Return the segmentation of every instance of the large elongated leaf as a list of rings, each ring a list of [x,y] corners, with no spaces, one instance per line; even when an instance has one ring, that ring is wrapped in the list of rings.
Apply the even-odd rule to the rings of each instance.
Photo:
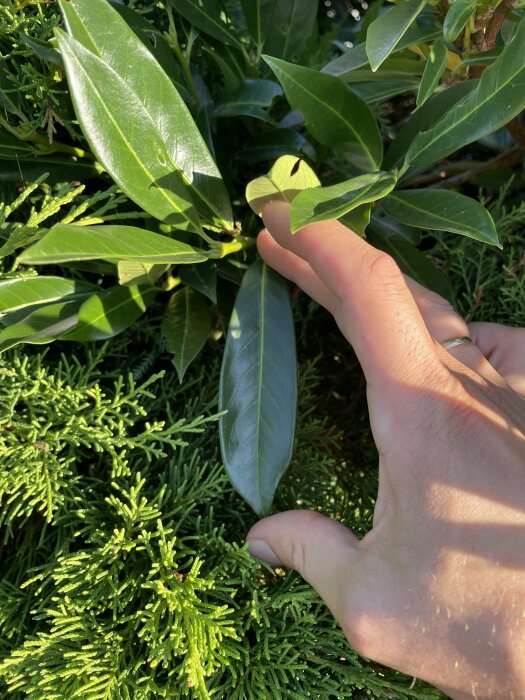
[[[211,318],[210,307],[203,295],[188,287],[184,287],[172,295],[168,303],[162,323],[161,330],[168,343],[169,348],[172,354],[172,360],[181,383],[188,367],[203,347],[210,333],[211,327]]]
[[[262,48],[265,40],[272,28],[272,24],[274,9],[276,4],[276,0],[241,0],[241,4],[243,11],[247,27],[259,48]]]
[[[485,69],[476,88],[468,97],[442,116],[432,128],[419,134],[413,142],[406,155],[406,163],[410,165],[429,165],[439,161],[454,151],[495,131],[506,124],[525,108],[525,19],[522,19],[512,40],[493,64]]]
[[[23,342],[34,344],[45,344],[51,342],[65,333],[77,324],[79,308],[84,301],[78,299],[71,302],[64,302],[42,306],[38,308],[18,322],[12,324],[0,331],[0,353]]]
[[[385,196],[392,191],[396,183],[396,178],[390,173],[380,171],[363,175],[328,187],[303,190],[293,199],[290,213],[292,234],[307,225],[339,218],[361,205],[375,201]]]
[[[149,51],[111,5],[105,0],[62,0],[61,6],[69,33],[105,65],[105,71],[97,61],[87,59],[85,54],[77,50],[70,69],[66,66],[77,111],[81,125],[100,161],[128,194],[137,189],[136,180],[149,182],[149,190],[141,193],[141,200],[163,188],[170,190],[175,171],[182,173],[191,195],[191,200],[205,221],[220,227],[232,228],[231,204],[219,171],[189,111],[172,82]],[[123,130],[131,155],[124,151],[115,151],[114,128],[101,124],[101,119],[112,120]],[[89,98],[93,96],[99,105],[90,109]],[[78,76],[73,73],[80,61],[82,73]],[[112,148],[106,149],[104,137],[109,137]],[[153,169],[148,178],[142,171],[144,167]],[[107,106],[108,116],[99,102],[100,97]],[[93,86],[81,84],[88,78],[92,78]],[[95,90],[101,97],[89,95]],[[89,65],[83,70],[84,60]],[[118,80],[111,80],[116,73]],[[115,36],[120,37],[117,46]]]
[[[318,0],[276,0],[271,22],[271,30],[268,34],[264,46],[264,50],[269,55],[289,61],[298,62],[307,54],[317,36],[317,16],[319,4]]]
[[[361,43],[349,49],[340,56],[333,60],[323,67],[322,72],[323,72],[345,79],[355,70],[363,67],[369,64],[365,43]],[[397,43],[392,53],[398,52],[410,46],[428,42],[439,38],[442,34],[439,30],[431,28],[410,27]]]
[[[131,325],[142,315],[153,298],[156,290],[149,288],[142,288],[135,286],[115,286],[90,296],[82,305],[78,312],[78,318],[74,328],[60,337],[65,340],[72,340],[85,342],[110,338],[120,333]]]
[[[273,121],[264,109],[270,107],[275,97],[282,95],[282,89],[279,84],[271,80],[253,79],[245,81],[234,93],[230,94],[218,101],[213,112],[213,116],[218,117],[228,117],[241,115],[254,117],[272,123]]]
[[[438,41],[434,45],[428,57],[424,72],[420,84],[416,100],[417,107],[420,108],[433,93],[446,68],[448,57],[448,50],[444,42]]]
[[[469,80],[455,84],[442,92],[432,96],[402,127],[384,156],[383,168],[392,168],[401,162],[416,136],[425,129],[428,124],[436,121],[452,107],[467,96],[478,84],[478,80]]]
[[[260,261],[253,264],[246,274],[238,294],[229,327],[221,374],[219,408],[227,413],[220,419],[220,437],[223,459],[232,484],[260,516],[269,512],[277,485],[287,468],[291,457],[296,413],[297,390],[295,344],[291,308],[287,282]]]
[[[450,4],[443,26],[443,33],[445,40],[451,42],[455,41],[465,26],[471,15],[472,15],[479,3],[479,0],[455,0]]]
[[[382,141],[377,122],[372,112],[366,103],[354,94],[350,88],[337,78],[306,67],[299,66],[266,56],[265,60],[272,69],[282,85],[291,107],[301,112],[304,116],[308,130],[321,144],[336,147],[347,154],[356,166],[365,170],[375,170],[379,167],[382,157]]]
[[[285,154],[294,155],[299,157],[305,155],[312,159],[315,159],[315,152],[312,146],[301,133],[291,128],[278,128],[266,132],[254,138],[245,145],[243,149],[235,154],[235,158],[240,161],[254,163],[262,161],[274,160]]]
[[[39,178],[44,173],[48,173],[46,180],[47,184],[76,180],[84,181],[99,176],[101,170],[97,163],[86,159],[80,160],[75,160],[71,157],[63,155],[19,156],[16,146],[8,157],[0,157],[0,181],[9,182],[31,182]],[[0,152],[4,151],[0,143]]]
[[[217,303],[217,270],[215,261],[209,261],[195,265],[185,266],[179,270],[179,275],[184,283],[209,298],[213,303]]]
[[[97,289],[94,285],[83,282],[58,277],[46,276],[34,276],[21,278],[9,279],[0,281],[0,313],[22,309],[38,304],[57,302],[64,297],[76,294],[85,294]]]
[[[381,64],[396,48],[404,35],[425,6],[427,0],[406,0],[384,12],[369,26],[366,41],[366,51],[372,70],[377,70]]]
[[[423,253],[410,243],[381,233],[378,229],[371,227],[367,232],[367,238],[371,244],[391,255],[396,261],[402,271],[427,288],[441,295],[452,303],[454,302],[454,293],[449,280]]]
[[[22,253],[20,261],[30,264],[47,264],[83,260],[106,259],[118,259],[149,263],[174,263],[183,264],[199,262],[207,259],[203,252],[181,242],[150,231],[130,226],[112,225],[105,225],[85,227],[72,224],[57,224],[42,239]]]
[[[187,20],[197,28],[217,39],[223,43],[240,48],[242,44],[232,29],[224,20],[224,11],[221,3],[217,0],[169,0],[175,9]]]
[[[442,190],[415,190],[397,191],[385,198],[382,203],[384,208],[389,214],[405,224],[419,228],[441,230],[460,234],[493,245],[500,246],[494,222],[489,212],[477,201],[469,197],[452,191]]]

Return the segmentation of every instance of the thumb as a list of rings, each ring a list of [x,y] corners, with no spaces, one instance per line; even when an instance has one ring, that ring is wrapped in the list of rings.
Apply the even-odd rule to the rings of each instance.
[[[359,541],[353,533],[341,524],[316,512],[301,510],[293,510],[265,518],[252,527],[247,536],[249,551],[253,556],[264,560],[274,566],[284,566],[292,568],[299,572],[304,579],[314,587],[327,604],[336,618],[341,622],[344,618],[344,614],[353,580],[359,570],[357,563],[359,556]]]

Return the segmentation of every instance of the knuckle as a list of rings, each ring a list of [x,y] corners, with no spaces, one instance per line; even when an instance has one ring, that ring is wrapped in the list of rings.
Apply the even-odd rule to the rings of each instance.
[[[360,267],[360,272],[366,284],[373,286],[376,289],[386,289],[396,292],[401,292],[405,290],[406,286],[403,276],[395,260],[388,254],[371,247],[363,256]]]

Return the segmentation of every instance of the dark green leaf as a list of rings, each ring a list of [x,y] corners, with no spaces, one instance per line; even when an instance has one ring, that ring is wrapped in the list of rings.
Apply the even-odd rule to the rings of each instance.
[[[428,57],[420,84],[416,100],[417,107],[420,108],[433,93],[446,68],[448,59],[448,50],[446,46],[442,41],[438,41],[434,45]]]
[[[285,154],[295,155],[299,157],[304,155],[312,159],[315,157],[315,152],[312,146],[305,138],[305,137],[294,129],[288,128],[278,128],[264,133],[246,144],[243,148],[235,154],[235,158],[243,162],[248,162],[255,163],[268,160],[274,160]]]
[[[200,292],[210,299],[213,303],[217,303],[217,271],[215,261],[208,261],[194,265],[183,266],[178,273],[182,281],[187,285]]]
[[[76,299],[75,301],[41,306],[18,322],[11,325],[0,331],[0,352],[24,342],[32,344],[45,344],[51,342],[76,325],[78,318],[78,311],[84,301]]]
[[[376,71],[384,60],[393,52],[416,18],[424,8],[427,0],[408,0],[389,9],[378,17],[368,28],[366,43],[366,51],[372,70]]]
[[[290,213],[292,234],[307,225],[339,218],[357,207],[377,200],[387,195],[395,187],[396,179],[391,173],[379,172],[366,174],[328,187],[309,189],[300,192],[293,200]]]
[[[454,0],[449,6],[443,25],[443,33],[445,40],[451,42],[455,41],[463,30],[469,19],[476,9],[480,0]]]
[[[46,276],[33,276],[0,281],[0,313],[22,309],[37,304],[56,302],[64,297],[76,294],[85,294],[97,288],[87,283],[58,277]]]
[[[417,190],[395,191],[381,202],[387,213],[407,225],[425,229],[441,230],[460,234],[493,245],[500,246],[494,222],[489,212],[477,201],[464,195],[452,191],[427,189]]]
[[[248,29],[260,50],[266,38],[272,29],[273,16],[276,0],[241,0],[241,4]]]
[[[154,296],[155,290],[149,288],[145,289],[134,286],[116,286],[102,291],[89,297],[82,305],[78,313],[78,318],[76,326],[61,337],[65,340],[72,340],[85,342],[110,338],[120,333],[134,323],[144,312]]]
[[[5,111],[9,112],[18,116],[22,117],[20,98],[20,92],[7,76],[7,72],[4,61],[0,65],[0,108]]]
[[[437,293],[451,302],[454,303],[454,295],[452,287],[448,279],[425,255],[409,242],[387,236],[374,229],[367,232],[367,238],[371,244],[391,255],[396,261],[402,271],[427,288]]]
[[[204,296],[189,287],[185,287],[171,295],[162,322],[161,330],[168,343],[169,348],[172,354],[172,360],[181,382],[188,367],[203,347],[210,333],[211,327],[211,319],[210,308]]]
[[[355,166],[367,170],[374,170],[379,167],[382,157],[382,141],[376,119],[367,104],[353,93],[350,88],[337,78],[312,69],[294,65],[271,57],[265,57],[266,62],[270,65],[283,87],[287,98],[292,108],[300,111],[304,116],[308,130],[321,144],[338,148],[338,153],[345,153],[352,161]]]
[[[293,62],[297,62],[307,55],[317,36],[317,24],[318,0],[276,0],[271,23],[271,30],[266,39],[264,46],[265,52],[271,56]]]
[[[188,196],[183,184],[191,195],[190,200],[206,222],[221,228],[233,227],[229,198],[220,174],[188,109],[171,81],[150,52],[111,5],[105,0],[72,0],[61,4],[69,30],[89,52],[80,50],[73,40],[61,40],[73,55],[68,76],[81,125],[99,160],[130,197],[149,210],[143,203],[154,202],[157,219],[182,218],[173,215],[171,202],[165,203],[166,197],[179,190],[184,204]],[[196,215],[189,209],[188,216],[198,224]],[[105,148],[105,137],[111,143],[112,149]],[[119,35],[117,48],[113,39]],[[142,200],[135,199],[131,192]]]
[[[382,167],[391,169],[400,163],[417,134],[423,131],[428,124],[436,121],[454,105],[467,96],[476,86],[478,81],[470,80],[455,84],[442,92],[433,96],[415,113],[411,117],[400,130],[395,139],[386,153]]]
[[[376,232],[387,238],[404,241],[416,245],[420,244],[421,236],[421,231],[416,228],[403,224],[399,221],[386,213],[381,205],[375,208],[371,218],[370,227],[368,231]]]
[[[21,254],[20,259],[24,264],[47,264],[71,261],[99,259],[119,259],[150,263],[193,263],[207,260],[203,252],[184,243],[150,231],[130,226],[112,225],[88,226],[80,226],[72,224],[57,224],[42,239]]]
[[[410,146],[406,158],[406,163],[410,165],[429,165],[439,161],[460,148],[498,129],[506,124],[525,108],[525,18],[518,26],[514,39],[505,48],[497,60],[485,69],[475,90],[464,100],[450,110],[428,130],[419,134]]]
[[[42,59],[54,65],[63,67],[63,63],[59,53],[50,43],[30,36],[21,34],[20,37],[24,44],[30,48]]]
[[[410,79],[417,82],[424,71],[425,63],[417,54],[411,53],[409,55],[403,56],[392,56],[386,59],[379,69],[375,73],[370,67],[364,67],[353,71],[344,77],[344,81],[352,87],[357,83],[372,82],[379,84],[385,81],[404,80]]]
[[[18,156],[17,146],[9,157],[0,157],[0,181],[9,182],[32,182],[44,173],[48,173],[46,179],[47,183],[65,182],[75,180],[83,181],[100,175],[100,168],[92,161],[85,159],[74,160],[72,157],[60,155]],[[0,143],[0,152],[6,152]]]
[[[237,297],[228,332],[221,373],[219,409],[226,412],[219,424],[222,455],[229,476],[234,486],[260,516],[269,513],[277,484],[287,469],[292,453],[297,397],[296,363],[294,333],[288,285],[279,275],[259,261],[251,266],[245,276]]]
[[[264,108],[270,107],[275,97],[282,95],[282,88],[275,82],[270,80],[254,79],[250,79],[245,81],[235,92],[218,101],[212,115],[218,117],[229,117],[241,115],[254,117],[272,123],[274,121],[264,110]]]
[[[357,69],[369,64],[365,43],[361,43],[349,49],[343,54],[326,65],[321,71],[342,78],[346,79],[350,73]],[[394,50],[394,53],[403,50],[410,46],[428,42],[441,37],[441,31],[431,28],[411,27],[403,36],[399,41]]]
[[[353,92],[364,100],[368,104],[374,104],[386,101],[397,95],[417,90],[419,81],[415,77],[414,80],[387,80],[379,82],[360,82],[351,85]]]
[[[175,9],[188,21],[198,29],[217,39],[222,43],[241,48],[242,44],[229,24],[224,21],[225,14],[222,4],[217,0],[169,0]]]
[[[24,157],[34,153],[36,148],[29,142],[20,140],[4,128],[0,126],[0,157],[5,158],[11,158]]]

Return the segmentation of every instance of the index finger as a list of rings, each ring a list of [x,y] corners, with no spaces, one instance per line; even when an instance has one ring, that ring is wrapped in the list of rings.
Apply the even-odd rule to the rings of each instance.
[[[354,348],[369,383],[402,378],[408,383],[417,383],[423,380],[431,364],[438,364],[434,344],[402,274],[394,260],[386,254],[374,248],[339,222],[333,221],[307,226],[292,236],[290,231],[289,208],[286,203],[276,201],[266,205],[263,211],[263,218],[267,230],[282,247],[294,253],[307,262],[336,298],[338,307],[334,314],[342,331]],[[279,271],[286,276],[285,265]]]

